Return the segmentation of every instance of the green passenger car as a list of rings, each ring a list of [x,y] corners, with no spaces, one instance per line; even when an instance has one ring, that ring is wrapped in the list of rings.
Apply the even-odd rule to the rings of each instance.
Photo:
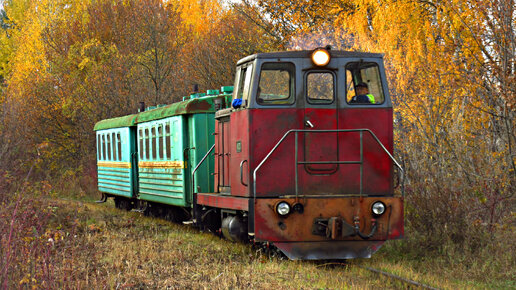
[[[133,154],[136,150],[136,144],[134,130],[136,115],[127,116],[101,121],[96,124],[94,130],[96,130],[97,162],[98,182],[98,190],[106,194],[130,198],[134,198],[137,192],[135,168],[137,164]]]
[[[225,87],[225,93],[199,97],[198,93],[187,100],[132,115],[100,121],[96,124],[97,140],[98,188],[106,196],[123,197],[132,200],[137,199],[148,202],[185,207],[191,207],[192,195],[190,184],[192,170],[204,156],[214,143],[214,115],[217,106],[227,106],[231,100],[231,90]],[[214,161],[212,155],[195,173],[196,190],[199,189],[203,192],[213,192],[213,179],[211,175],[214,170]],[[113,148],[112,152],[106,149]]]

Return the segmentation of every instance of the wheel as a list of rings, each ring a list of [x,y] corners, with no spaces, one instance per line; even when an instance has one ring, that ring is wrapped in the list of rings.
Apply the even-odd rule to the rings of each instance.
[[[114,203],[116,208],[121,209],[121,198],[119,197],[114,197]]]
[[[173,206],[167,206],[163,208],[163,215],[162,217],[166,220],[176,223],[180,223],[186,220],[186,215],[183,209]]]
[[[154,217],[159,217],[161,216],[161,212],[162,210],[160,205],[155,203],[150,202],[146,202],[147,206],[144,208],[143,212],[145,216]]]
[[[124,209],[124,210],[128,211],[132,210],[133,206],[133,204],[130,199],[125,198],[121,198],[120,205],[120,209]]]

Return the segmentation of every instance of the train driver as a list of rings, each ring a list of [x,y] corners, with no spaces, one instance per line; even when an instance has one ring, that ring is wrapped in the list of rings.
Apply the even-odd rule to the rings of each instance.
[[[365,82],[361,82],[355,86],[356,91],[357,95],[352,98],[351,102],[354,103],[368,103],[375,104],[375,98],[369,91],[368,86]]]

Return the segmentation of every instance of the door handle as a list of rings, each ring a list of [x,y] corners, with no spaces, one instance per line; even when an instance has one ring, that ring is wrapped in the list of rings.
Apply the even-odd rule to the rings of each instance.
[[[312,128],[314,128],[314,125],[308,120],[305,121],[305,126]]]

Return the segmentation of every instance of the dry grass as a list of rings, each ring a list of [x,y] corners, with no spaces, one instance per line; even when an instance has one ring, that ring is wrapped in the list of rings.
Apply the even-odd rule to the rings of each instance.
[[[439,263],[432,262],[425,268],[409,259],[393,259],[388,256],[396,251],[396,247],[389,247],[374,258],[353,260],[346,263],[289,261],[270,256],[248,245],[232,243],[221,239],[209,233],[203,233],[193,228],[143,216],[139,213],[116,210],[111,200],[106,204],[98,204],[88,201],[69,200],[57,198],[47,199],[37,198],[33,200],[23,199],[25,208],[44,208],[47,215],[31,222],[39,229],[35,231],[27,224],[11,247],[17,258],[12,260],[8,266],[8,273],[0,284],[8,288],[28,287],[46,288],[164,288],[225,289],[229,288],[288,289],[340,289],[401,288],[403,284],[369,272],[354,265],[370,266],[436,287],[447,289],[465,288],[511,287],[510,281],[495,285],[493,281],[461,280],[454,279],[454,271],[449,268],[439,269],[435,268]],[[3,238],[2,246],[7,244]]]
[[[170,223],[162,220],[144,217],[134,212],[127,213],[114,209],[112,205],[100,205],[89,203],[82,203],[78,206],[70,201],[60,201],[61,206],[67,208],[76,206],[85,228],[83,235],[88,250],[77,255],[73,266],[77,275],[77,287],[116,288],[303,288],[365,288],[377,286],[378,281],[368,281],[354,268],[320,266],[316,263],[293,262],[278,259],[254,250],[248,245],[232,243],[223,240],[209,233],[202,233],[189,227]]]

